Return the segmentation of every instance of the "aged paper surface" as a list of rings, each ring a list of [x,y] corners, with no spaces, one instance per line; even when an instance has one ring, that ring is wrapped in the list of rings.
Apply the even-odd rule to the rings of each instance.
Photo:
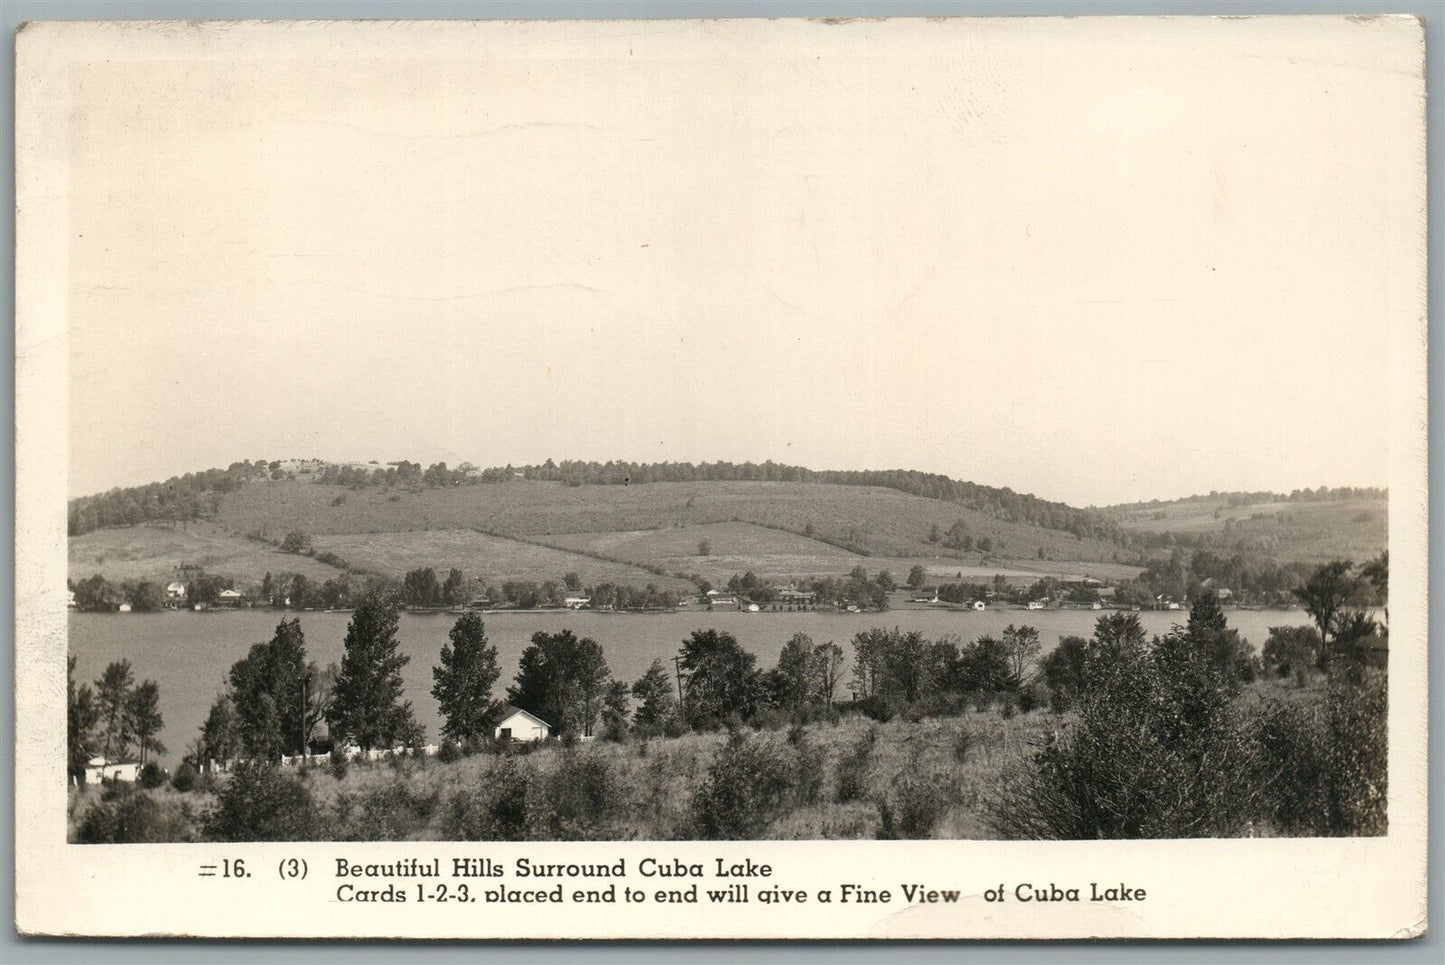
[[[1425,931],[1426,595],[1425,150],[1422,26],[1411,17],[1205,18],[545,23],[32,23],[17,35],[16,631],[18,928],[29,933],[106,936],[662,938],[1413,937]],[[812,540],[817,555],[853,553],[833,582],[803,583],[803,550],[777,550],[767,595],[745,581],[723,590],[743,511],[674,508],[692,560],[647,571],[670,613],[502,613],[476,601],[494,636],[535,625],[596,634],[624,683],[622,639],[768,619],[772,651],[836,592],[839,644],[874,626],[936,620],[922,584],[977,574],[979,615],[949,609],[947,620],[1032,622],[1087,638],[1101,607],[1095,585],[1133,593],[1168,547],[1120,534],[1114,554],[1093,550],[1106,525],[1153,499],[1232,491],[1386,490],[1391,593],[1358,610],[1388,638],[1388,798],[1363,822],[1244,815],[1180,837],[1109,833],[1111,840],[990,840],[1026,836],[1004,802],[1004,786],[951,783],[942,818],[912,770],[974,767],[981,755],[1034,780],[1034,752],[1083,712],[1024,703],[1017,678],[971,716],[924,710],[909,691],[878,740],[906,764],[880,777],[858,802],[826,778],[826,801],[748,825],[703,798],[725,798],[719,719],[674,743],[635,722],[627,748],[548,746],[504,764],[542,775],[589,755],[686,785],[692,805],[659,799],[591,832],[532,822],[546,795],[534,780],[520,840],[446,840],[474,800],[493,803],[500,770],[459,795],[415,805],[411,830],[363,824],[387,765],[326,764],[305,778],[331,822],[297,841],[224,842],[206,829],[251,760],[205,774],[208,791],[173,781],[231,664],[280,619],[227,608],[297,610],[310,645],[339,651],[350,602],[305,605],[272,591],[269,564],[199,593],[184,567],[213,564],[186,554],[255,543],[257,554],[289,554],[303,573],[373,550],[377,561],[343,567],[356,577],[450,563],[443,555],[396,564],[403,539],[325,521],[425,506],[396,531],[629,566],[605,526],[525,529],[514,520],[535,507],[447,524],[444,482],[335,488],[279,533],[226,516],[236,499],[302,492],[306,456],[377,479],[390,459],[514,467],[556,456],[600,463],[797,463],[818,470],[906,468],[1008,487],[1116,515],[1025,516],[985,506],[987,539],[1013,542],[998,553],[975,533],[908,531],[909,552],[863,545],[885,524],[852,529],[825,515],[755,524],[748,538]],[[159,680],[169,748],[151,751],[175,784],[154,792],[178,843],[79,843],[125,837],[152,814],[129,787],[68,788],[66,653],[82,665],[77,684],[122,657]],[[138,567],[135,548],[86,549],[164,523],[183,546],[170,599],[149,615],[136,579],[94,609],[68,613],[66,583]],[[240,497],[224,487],[163,520],[143,498],[114,518],[98,493],[264,457]],[[846,566],[919,566],[918,592],[894,591],[896,614],[850,601]],[[1217,586],[1242,597],[1230,625],[1308,628],[1303,609],[1253,614],[1239,586],[1191,581],[1194,602]],[[495,492],[547,485],[577,500],[600,480],[562,477],[549,460]],[[716,590],[686,611],[677,567],[717,565]],[[435,718],[399,775],[442,774]],[[430,654],[407,671],[407,698],[432,715]],[[744,721],[743,745],[786,751],[786,726]],[[691,815],[690,832],[643,820],[649,808]],[[556,611],[599,608],[568,580]],[[1190,615],[1140,612],[1153,635]],[[981,625],[927,632],[968,647]],[[1298,557],[1301,580],[1338,545]],[[134,766],[116,752],[79,770]],[[628,515],[629,539],[658,527]],[[840,733],[868,732],[844,710]]]

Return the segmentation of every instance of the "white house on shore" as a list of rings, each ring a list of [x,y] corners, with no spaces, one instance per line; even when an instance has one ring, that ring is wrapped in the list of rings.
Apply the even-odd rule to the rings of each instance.
[[[522,742],[546,740],[550,733],[550,725],[534,715],[520,708],[507,704],[502,707],[502,716],[496,727],[495,734],[496,739]]]
[[[165,589],[165,595],[167,600],[173,602],[182,602],[186,599],[187,591],[185,583],[178,581],[173,581],[168,584]]]
[[[108,761],[104,756],[95,756],[88,761],[85,771],[86,785],[94,784],[98,785],[104,780],[118,781],[133,783],[138,779],[140,764],[134,761]]]

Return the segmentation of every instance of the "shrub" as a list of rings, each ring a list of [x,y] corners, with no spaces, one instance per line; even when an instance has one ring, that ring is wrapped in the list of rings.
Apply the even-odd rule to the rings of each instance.
[[[972,730],[965,726],[956,731],[952,745],[952,753],[955,761],[961,764],[965,763],[978,743]]]
[[[793,798],[798,805],[814,805],[821,799],[825,773],[825,757],[807,738],[804,732],[795,742],[790,731],[789,742],[793,748],[794,761],[793,768]]]
[[[96,802],[85,812],[77,832],[77,840],[82,843],[153,843],[186,842],[195,840],[194,828],[188,811],[183,807],[164,807],[149,795],[139,790],[115,796],[110,803]]]
[[[437,754],[437,758],[440,763],[447,764],[453,763],[461,759],[462,755],[462,750],[457,744],[451,741],[444,741],[440,746]]]
[[[856,701],[852,707],[870,719],[880,723],[887,723],[896,716],[899,708],[891,701],[882,696],[871,696]]]
[[[922,839],[931,837],[933,829],[949,807],[948,797],[938,778],[910,772],[901,776],[895,785],[892,806],[887,799],[879,801],[880,825],[878,839]]]
[[[1017,693],[1016,699],[1018,712],[1025,714],[1029,714],[1043,704],[1044,699],[1039,688],[1033,685],[1029,685],[1021,688]]]
[[[332,751],[329,767],[330,773],[337,781],[341,781],[345,779],[349,771],[349,762],[347,754],[339,749]]]
[[[314,801],[309,790],[299,779],[282,773],[274,766],[242,764],[237,766],[217,796],[217,806],[205,817],[205,831],[209,839],[219,841],[297,841],[318,839],[322,830]]]
[[[1387,831],[1387,701],[1384,674],[1372,672],[1356,682],[1348,673],[1333,673],[1325,690],[1310,699],[1271,701],[1255,711],[1251,721],[1258,744],[1257,783],[1271,790],[1265,818],[1283,833],[1321,836],[1380,835]]]
[[[1281,626],[1269,628],[1269,633],[1262,650],[1263,664],[1279,678],[1287,678],[1312,666],[1319,649],[1320,636],[1313,626]]]
[[[1079,721],[1047,742],[1022,769],[1009,773],[987,805],[987,820],[997,835],[1014,839],[1070,839],[1226,836],[1239,833],[1258,810],[1262,790],[1252,781],[1253,743],[1228,713],[1237,669],[1175,634],[1155,641],[1154,647],[1128,646],[1101,651],[1091,660],[1079,700]]]
[[[839,803],[846,803],[861,799],[866,792],[869,767],[877,736],[877,730],[871,727],[843,754],[838,763],[836,773],[836,797]]]
[[[607,758],[598,753],[568,753],[563,754],[556,770],[547,778],[545,793],[537,803],[539,813],[534,822],[545,838],[552,840],[595,840],[603,837],[602,830],[607,819],[614,813],[622,789]]]
[[[438,793],[415,791],[409,782],[399,779],[386,785],[371,789],[359,795],[340,795],[336,803],[338,839],[360,841],[393,841],[419,838],[419,830],[435,812],[438,801]]]
[[[758,838],[783,809],[786,794],[792,784],[790,769],[774,748],[756,739],[751,740],[740,730],[734,730],[716,756],[703,782],[694,793],[690,808],[693,837],[712,840],[726,839],[733,840]]]
[[[172,779],[172,786],[177,792],[188,793],[197,788],[198,776],[196,769],[188,763],[183,762],[177,769]]]
[[[142,789],[152,790],[162,787],[166,782],[166,775],[155,762],[148,762],[141,769],[137,778],[137,782]]]
[[[529,766],[508,755],[496,759],[494,766],[482,774],[480,792],[460,791],[452,796],[443,823],[444,834],[451,840],[524,840],[527,836],[529,798],[532,790],[533,774]]]

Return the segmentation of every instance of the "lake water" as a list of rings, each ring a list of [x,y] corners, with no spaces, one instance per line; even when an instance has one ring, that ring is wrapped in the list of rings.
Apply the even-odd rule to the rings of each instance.
[[[1046,651],[1065,635],[1090,636],[1098,611],[997,609],[980,612],[899,609],[881,614],[810,612],[747,613],[735,611],[622,614],[583,612],[504,612],[485,615],[488,638],[497,648],[501,673],[496,696],[513,680],[520,656],[534,632],[567,629],[600,642],[614,677],[632,682],[658,657],[669,669],[683,639],[696,628],[715,628],[732,633],[743,647],[757,654],[759,668],[772,666],[788,637],[801,630],[818,642],[834,640],[851,660],[853,634],[879,625],[919,631],[932,640],[952,633],[965,642],[986,634],[997,634],[1009,624],[1027,624],[1038,628]],[[72,612],[69,616],[69,648],[77,659],[76,682],[94,682],[111,660],[130,659],[136,680],[153,679],[159,682],[166,764],[174,764],[195,737],[232,663],[244,656],[252,644],[269,639],[278,621],[296,615],[263,609],[221,612],[170,611],[156,614],[96,614]],[[440,720],[431,694],[432,670],[455,618],[454,614],[403,614],[398,632],[402,651],[412,658],[403,671],[408,697],[430,740],[440,735]],[[309,657],[322,667],[340,661],[349,613],[299,613]],[[1309,618],[1302,610],[1230,610],[1227,619],[1256,647],[1262,646],[1270,626],[1309,624]],[[1185,611],[1151,611],[1138,614],[1149,634],[1162,633],[1188,618]]]

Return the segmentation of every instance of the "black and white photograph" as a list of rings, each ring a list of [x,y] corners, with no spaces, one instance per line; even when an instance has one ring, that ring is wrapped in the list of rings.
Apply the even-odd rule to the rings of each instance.
[[[1424,150],[1422,33],[1415,18],[1178,18],[366,24],[32,24],[19,34],[18,706],[25,740],[16,798],[34,796],[36,848],[75,868],[164,853],[178,891],[319,895],[286,913],[411,933],[390,902],[465,902],[427,934],[490,934],[493,902],[589,904],[565,926],[530,919],[501,926],[531,937],[610,934],[1000,936],[1246,934],[1261,937],[1404,934],[1423,911],[1424,810]],[[1186,916],[1183,853],[1217,877],[1316,849],[1321,868],[1371,853],[1404,873],[1343,918],[1324,902]],[[199,934],[293,934],[302,925],[219,919]],[[1154,880],[1093,869],[1103,839]],[[812,862],[852,868],[853,879],[810,880]],[[947,877],[987,853],[987,882]],[[617,895],[640,880],[654,919]]]

